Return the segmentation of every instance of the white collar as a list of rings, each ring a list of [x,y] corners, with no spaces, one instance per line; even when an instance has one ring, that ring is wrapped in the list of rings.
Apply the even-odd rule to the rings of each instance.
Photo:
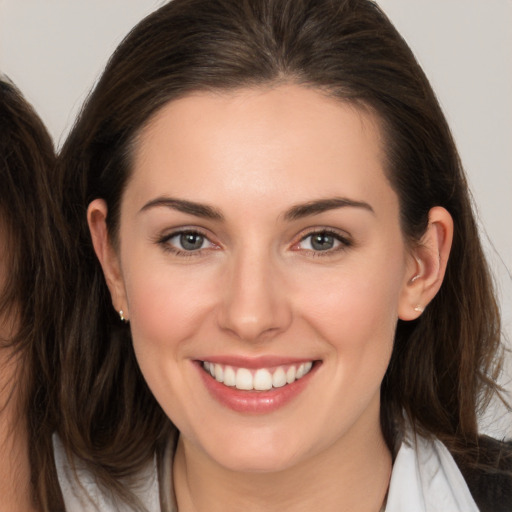
[[[386,512],[478,512],[479,510],[459,469],[447,448],[437,439],[428,440],[420,436],[415,436],[409,431],[404,438],[394,463],[387,500]]]
[[[465,481],[453,458],[445,446],[439,441],[435,439],[428,440],[420,436],[415,436],[409,430],[404,437],[393,466],[385,512],[479,512]],[[91,474],[76,461],[76,475],[68,461],[63,445],[55,434],[53,438],[55,459],[59,481],[66,506],[67,512],[103,512],[118,510],[111,497],[100,490]],[[159,488],[156,459],[140,476],[141,485],[136,493],[150,512],[160,512],[159,494],[163,490]],[[174,442],[169,444],[164,464],[169,467],[164,472],[166,482],[160,484],[168,487],[172,480],[170,473],[174,446]],[[172,490],[170,486],[166,493],[169,503],[163,508],[171,511],[175,510],[171,498]],[[127,511],[132,510],[129,506],[122,509]]]
[[[54,455],[58,478],[65,506],[66,512],[110,512],[122,510],[126,512],[134,512],[139,509],[126,504],[120,505],[112,494],[104,491],[97,483],[95,478],[85,467],[76,456],[72,458],[74,464],[71,464],[66,454],[65,449],[58,435],[54,434],[53,441]],[[155,458],[151,464],[137,475],[137,485],[129,487],[145,507],[148,512],[160,512],[159,490]]]

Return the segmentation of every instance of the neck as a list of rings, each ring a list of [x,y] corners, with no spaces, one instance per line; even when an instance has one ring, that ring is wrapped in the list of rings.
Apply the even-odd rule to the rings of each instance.
[[[0,459],[0,512],[30,512],[35,510],[32,501],[32,496],[30,482],[30,470],[27,425],[21,410],[20,403],[21,398],[19,388],[15,386],[20,361],[18,357],[11,357],[10,349],[0,347],[0,451],[2,455]]]
[[[383,438],[377,413],[370,424],[367,420],[359,423],[334,444],[318,454],[289,469],[270,473],[244,473],[234,472],[219,466],[185,440],[180,438],[174,462],[174,484],[179,512],[226,512],[242,510],[249,512],[272,512],[321,510],[325,512],[378,512],[383,504],[389,483],[392,462],[390,453]]]

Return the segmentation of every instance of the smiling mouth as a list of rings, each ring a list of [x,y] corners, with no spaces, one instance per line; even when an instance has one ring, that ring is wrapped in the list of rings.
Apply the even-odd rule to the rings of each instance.
[[[206,361],[202,361],[202,368],[214,378],[218,382],[228,387],[246,391],[267,391],[284,387],[300,379],[309,373],[313,367],[314,362],[312,361],[269,368],[262,368],[251,370],[246,368],[236,367]]]

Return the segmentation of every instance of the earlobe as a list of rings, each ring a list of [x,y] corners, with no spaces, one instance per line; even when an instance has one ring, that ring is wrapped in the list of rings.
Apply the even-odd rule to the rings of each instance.
[[[429,213],[429,223],[427,229],[420,242],[412,251],[410,269],[403,288],[399,306],[399,318],[403,320],[413,320],[419,317],[440,289],[445,275],[453,237],[453,219],[447,210],[441,207],[433,207]]]
[[[87,212],[87,220],[95,252],[103,271],[107,285],[110,291],[113,305],[117,312],[122,311],[123,321],[128,320],[128,308],[124,284],[118,255],[111,242],[108,231],[106,222],[108,210],[105,200],[97,199],[90,203]]]

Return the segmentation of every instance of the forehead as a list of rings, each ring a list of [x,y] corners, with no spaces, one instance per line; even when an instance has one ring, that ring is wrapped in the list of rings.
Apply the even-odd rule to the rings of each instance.
[[[276,140],[286,141],[291,122],[294,126],[293,135],[302,136],[313,144],[316,138],[323,138],[327,144],[333,139],[339,144],[343,143],[339,130],[345,129],[344,137],[348,132],[367,135],[366,144],[373,138],[375,143],[380,143],[381,136],[378,117],[370,108],[361,103],[350,102],[339,99],[319,88],[290,84],[271,87],[267,86],[244,88],[226,91],[196,92],[171,101],[162,107],[146,124],[137,138],[137,156],[142,156],[145,150],[163,131],[167,132],[167,140],[172,136],[179,138],[201,133],[205,144],[215,140],[215,134],[232,136],[234,142],[240,141],[240,136],[247,134],[253,143],[257,143],[262,137],[275,136]],[[283,126],[289,129],[284,132]]]
[[[283,85],[272,88],[255,88],[217,93],[208,92],[193,94],[170,102],[155,115],[141,132],[135,148],[132,185],[145,195],[176,191],[185,195],[185,199],[208,201],[209,194],[219,187],[224,187],[224,191],[249,197],[251,193],[266,193],[271,188],[278,193],[285,193],[296,201],[308,200],[312,196],[331,196],[335,186],[342,195],[358,195],[367,187],[366,193],[377,198],[389,184],[384,174],[382,140],[378,120],[370,111],[328,96],[320,90],[294,85]]]

